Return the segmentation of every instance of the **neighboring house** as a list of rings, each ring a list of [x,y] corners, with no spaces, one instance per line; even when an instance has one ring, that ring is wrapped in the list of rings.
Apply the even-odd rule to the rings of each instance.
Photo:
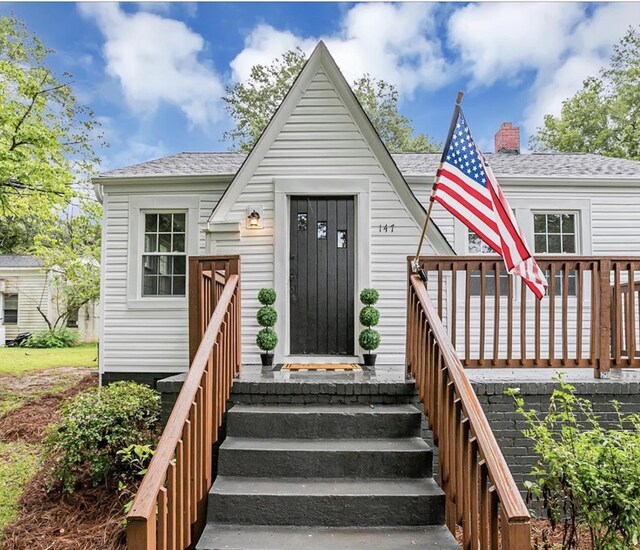
[[[184,153],[105,173],[95,179],[104,207],[101,302],[103,306],[100,359],[102,381],[131,377],[150,382],[188,368],[187,257],[195,255],[240,255],[242,263],[242,350],[244,363],[259,363],[255,342],[257,293],[263,286],[276,288],[278,312],[276,362],[301,360],[306,362],[355,361],[358,354],[358,294],[363,287],[374,287],[380,291],[381,335],[378,364],[401,365],[405,360],[406,256],[415,253],[433,180],[439,164],[439,154],[389,154],[323,43],[316,49],[251,153]],[[519,154],[518,130],[504,124],[496,137],[498,153],[487,155],[529,242],[541,253],[640,255],[640,163],[586,154]],[[464,227],[436,205],[422,254],[461,254],[484,251]]]
[[[51,320],[56,311],[56,297],[50,286],[50,275],[38,258],[22,255],[0,255],[0,345],[4,345],[5,340],[12,339],[22,332],[36,332],[48,328],[44,318],[38,310],[39,307]],[[93,341],[98,338],[99,316],[98,302],[92,302],[80,308],[76,317],[69,319],[67,326],[78,329],[80,340]]]

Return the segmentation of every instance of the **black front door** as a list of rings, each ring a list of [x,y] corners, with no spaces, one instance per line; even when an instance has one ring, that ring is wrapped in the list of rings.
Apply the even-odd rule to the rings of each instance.
[[[290,354],[354,355],[354,300],[355,268],[354,197],[291,197],[290,226]]]

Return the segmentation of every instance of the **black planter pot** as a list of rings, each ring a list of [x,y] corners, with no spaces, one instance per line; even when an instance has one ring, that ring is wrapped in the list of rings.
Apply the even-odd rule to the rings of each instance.
[[[260,355],[263,368],[264,367],[271,366],[273,365],[273,361],[274,355],[270,353],[263,353],[261,354]]]
[[[364,355],[363,353],[364,364],[365,366],[369,366],[371,367],[375,366],[375,365],[377,354],[370,354],[365,353]]]

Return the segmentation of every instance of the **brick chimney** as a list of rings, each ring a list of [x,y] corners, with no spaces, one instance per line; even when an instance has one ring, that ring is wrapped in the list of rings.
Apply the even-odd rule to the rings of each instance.
[[[519,128],[512,125],[511,122],[503,122],[499,130],[495,135],[494,141],[495,143],[495,152],[499,153],[520,154],[520,135]]]

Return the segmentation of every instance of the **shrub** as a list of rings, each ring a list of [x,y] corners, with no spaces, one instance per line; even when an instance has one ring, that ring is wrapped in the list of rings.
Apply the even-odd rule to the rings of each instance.
[[[271,306],[264,306],[260,308],[257,314],[257,319],[259,324],[264,327],[273,327],[277,320],[277,313],[275,309]]]
[[[375,326],[378,324],[380,315],[378,310],[370,306],[366,306],[361,310],[359,319],[361,324],[368,327]]]
[[[272,328],[263,328],[257,335],[256,343],[260,349],[266,352],[272,351],[276,347],[278,340],[277,334],[275,332]]]
[[[265,305],[269,305],[269,306],[274,304],[276,299],[276,293],[274,289],[270,288],[262,288],[258,294],[258,299],[261,304]]]
[[[360,295],[360,299],[362,303],[369,306],[374,305],[378,301],[379,295],[378,291],[374,289],[370,288],[366,288],[361,291]]]
[[[32,348],[65,348],[70,347],[76,344],[78,339],[77,332],[64,327],[54,330],[45,330],[37,332],[31,336],[21,344],[23,347]]]
[[[359,339],[359,343],[361,347],[365,350],[370,351],[375,350],[379,346],[380,340],[380,336],[378,332],[372,329],[368,328],[363,330],[360,334]]]
[[[130,460],[128,454],[118,452],[133,445],[154,445],[157,437],[157,424],[160,413],[160,394],[149,387],[131,382],[117,382],[105,387],[90,389],[74,397],[61,407],[62,420],[50,427],[45,443],[46,455],[54,460],[53,479],[61,482],[64,491],[71,492],[84,473],[88,473],[94,485],[105,482],[112,477],[133,478],[140,469],[140,464]]]
[[[522,433],[533,441],[539,460],[532,472],[535,481],[525,483],[530,498],[542,499],[546,514],[553,527],[560,525],[563,531],[563,548],[577,548],[580,528],[587,528],[590,533],[592,548],[599,550],[636,547],[640,533],[640,415],[622,415],[616,402],[612,402],[618,418],[615,429],[605,429],[594,413],[590,401],[575,395],[575,388],[562,380],[561,376],[556,379],[560,385],[551,396],[548,415],[540,419],[534,410],[525,410],[524,401],[517,389],[508,390],[515,400],[517,412],[523,416],[528,427]]]

